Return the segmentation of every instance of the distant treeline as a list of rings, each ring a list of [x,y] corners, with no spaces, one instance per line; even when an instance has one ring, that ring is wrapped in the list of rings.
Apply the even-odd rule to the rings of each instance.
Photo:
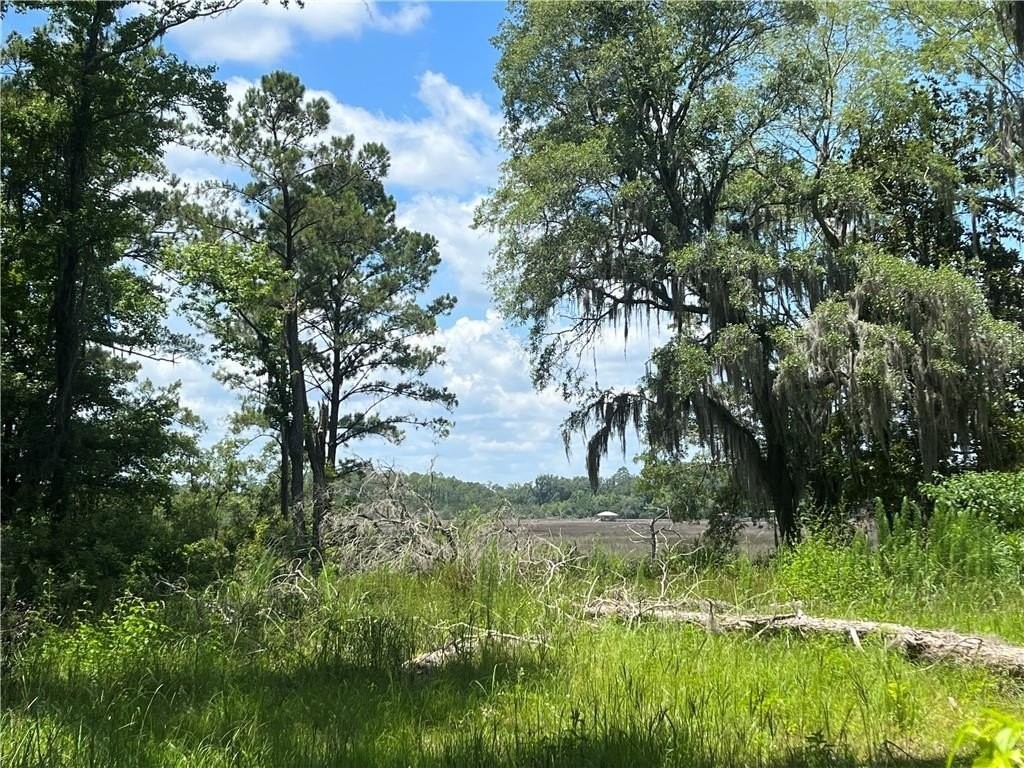
[[[506,504],[512,514],[522,517],[562,517],[579,518],[590,517],[604,511],[611,511],[625,518],[647,517],[657,513],[651,508],[652,496],[645,494],[640,479],[623,466],[609,477],[602,480],[595,492],[586,477],[567,477],[545,474],[530,482],[509,484],[505,486],[467,481],[443,475],[412,473],[406,476],[412,489],[430,503],[434,510],[446,518],[476,510],[488,513]]]

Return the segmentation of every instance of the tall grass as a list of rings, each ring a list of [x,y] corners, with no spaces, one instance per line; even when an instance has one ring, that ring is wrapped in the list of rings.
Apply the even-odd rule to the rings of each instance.
[[[881,515],[877,544],[871,544],[862,531],[845,541],[827,533],[812,535],[797,548],[783,554],[773,563],[766,586],[777,599],[800,599],[808,611],[881,619],[900,618],[908,623],[937,628],[953,625],[963,631],[998,634],[1009,640],[1024,643],[1024,540],[1019,533],[1003,533],[992,521],[937,507],[926,526],[921,525],[917,508],[909,504],[890,528]]]
[[[867,640],[861,651],[834,639],[737,637],[665,625],[585,621],[579,609],[587,596],[613,589],[670,596],[712,595],[749,607],[795,598],[822,614],[858,612],[967,630],[997,629],[1012,639],[1024,640],[1024,585],[1010,581],[1016,561],[982,564],[964,558],[958,532],[922,540],[893,530],[876,549],[862,542],[846,547],[817,536],[770,565],[741,560],[709,570],[677,557],[660,572],[607,555],[572,563],[554,573],[533,570],[493,550],[478,562],[450,564],[425,575],[384,570],[342,575],[329,566],[315,575],[287,567],[267,555],[252,556],[233,577],[200,594],[178,592],[157,603],[124,598],[108,616],[70,626],[45,626],[11,654],[3,680],[2,762],[4,766],[625,766],[942,765],[960,724],[993,707],[1024,713],[1024,693],[1019,684],[979,669],[916,665]],[[542,644],[489,643],[435,673],[417,675],[403,669],[404,660],[468,632],[472,627],[544,639]]]

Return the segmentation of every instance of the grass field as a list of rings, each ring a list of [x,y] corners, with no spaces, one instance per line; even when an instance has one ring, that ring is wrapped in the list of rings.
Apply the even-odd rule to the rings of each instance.
[[[943,765],[960,725],[990,708],[1024,713],[1024,689],[1019,681],[971,667],[917,664],[868,639],[860,650],[836,638],[719,636],[694,628],[582,618],[581,606],[596,595],[710,596],[754,609],[776,601],[801,599],[807,612],[880,618],[998,635],[1024,643],[1024,585],[999,581],[962,582],[958,588],[838,586],[835,562],[809,544],[808,552],[771,565],[755,565],[745,558],[709,569],[676,562],[660,572],[600,551],[551,571],[493,553],[476,562],[448,564],[425,575],[390,571],[343,575],[327,569],[315,577],[290,571],[268,557],[254,559],[236,575],[201,594],[177,593],[159,602],[124,601],[113,614],[72,627],[37,627],[35,636],[5,658],[2,735],[5,766],[640,766]],[[406,659],[471,632],[484,627],[540,642],[514,644],[493,640],[438,670],[417,674],[402,667]],[[818,579],[801,581],[812,560]]]

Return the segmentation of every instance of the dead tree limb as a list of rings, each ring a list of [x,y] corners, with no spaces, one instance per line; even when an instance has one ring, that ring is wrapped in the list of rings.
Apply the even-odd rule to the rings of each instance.
[[[719,604],[712,610],[692,610],[666,603],[657,603],[649,605],[611,601],[598,601],[586,607],[585,615],[592,618],[616,616],[634,621],[647,618],[699,626],[711,632],[741,632],[758,636],[787,632],[809,635],[830,635],[843,638],[860,648],[860,641],[867,636],[881,636],[889,646],[916,660],[982,666],[1013,677],[1024,678],[1024,647],[1010,645],[998,639],[966,635],[944,630],[922,629],[893,623],[811,617],[800,612],[779,614],[738,614],[721,611]]]

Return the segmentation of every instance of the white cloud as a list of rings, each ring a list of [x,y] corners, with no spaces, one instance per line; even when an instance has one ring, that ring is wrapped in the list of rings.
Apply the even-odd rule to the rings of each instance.
[[[324,97],[330,106],[331,132],[340,135],[354,134],[358,143],[381,142],[389,151],[392,159],[389,181],[414,191],[439,191],[449,193],[475,192],[493,185],[502,156],[497,141],[502,119],[478,94],[468,94],[438,73],[427,71],[420,78],[417,97],[428,113],[424,118],[394,118],[340,102],[331,92],[310,90],[309,97]]]
[[[342,37],[358,37],[365,29],[400,34],[409,33],[422,25],[429,15],[429,8],[423,3],[406,3],[386,9],[373,0],[306,0],[304,7],[293,5],[286,9],[276,0],[265,3],[255,0],[248,0],[235,9],[216,17],[198,20],[170,32],[171,39],[183,48],[190,58],[217,62],[234,61],[269,64],[287,55],[303,37],[318,41]]]
[[[458,87],[448,82],[444,75],[427,70],[421,77],[418,98],[429,110],[432,115],[446,127],[459,132],[468,126],[491,138],[496,138],[502,127],[502,117],[490,108],[480,95],[476,94],[467,95]]]
[[[433,464],[435,471],[474,480],[504,482],[530,480],[539,473],[576,474],[585,473],[582,437],[573,440],[571,456],[567,461],[559,427],[572,408],[554,387],[538,391],[532,385],[529,360],[520,338],[505,326],[499,314],[491,308],[483,318],[459,317],[454,324],[424,341],[445,346],[445,366],[433,375],[438,383],[449,387],[457,396],[460,404],[454,415],[455,426],[447,440],[434,445],[428,435],[410,435],[410,441],[400,450],[357,449],[365,455],[396,458],[399,467],[424,472]],[[642,375],[651,350],[669,337],[666,331],[654,327],[647,333],[634,328],[627,345],[621,332],[608,331],[596,344],[586,366],[596,365],[603,386],[622,388],[633,386]],[[621,459],[610,455],[607,466],[617,466]],[[630,441],[628,456],[638,448]]]
[[[184,358],[176,361],[140,359],[141,367],[139,379],[148,379],[160,388],[180,381],[179,400],[180,404],[196,413],[208,425],[207,442],[213,442],[223,436],[227,418],[238,406],[238,398],[212,377],[212,369],[203,366],[191,359]]]
[[[481,198],[462,200],[454,196],[429,194],[419,194],[399,206],[397,219],[400,226],[429,233],[436,237],[443,264],[451,270],[457,286],[457,295],[462,299],[486,299],[489,295],[484,277],[491,261],[490,253],[496,243],[496,235],[485,230],[473,230],[472,225],[474,211]]]
[[[164,145],[164,163],[168,170],[189,186],[194,186],[210,180],[224,177],[228,172],[227,167],[215,157],[193,147],[178,143]]]
[[[331,120],[328,132],[333,135],[354,135],[358,144],[381,142],[389,151],[391,160],[388,188],[403,187],[414,195],[440,195],[432,204],[436,208],[443,206],[456,225],[468,227],[475,203],[482,191],[495,183],[502,156],[497,141],[502,120],[498,112],[492,110],[478,94],[468,94],[438,73],[427,71],[420,77],[416,97],[428,113],[420,118],[387,116],[339,101],[330,91],[307,90],[307,99],[322,98],[329,104]],[[223,176],[224,172],[215,159],[183,147],[167,147],[165,159],[168,169],[179,176],[192,178],[206,174],[208,179]],[[254,82],[237,76],[227,79],[227,91],[236,106]]]

